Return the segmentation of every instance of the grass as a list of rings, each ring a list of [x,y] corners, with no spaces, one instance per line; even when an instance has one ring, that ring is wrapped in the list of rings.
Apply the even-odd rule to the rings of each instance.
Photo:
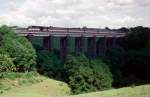
[[[59,81],[54,80],[47,78],[35,73],[31,72],[32,73],[7,73],[3,74],[3,78],[0,79],[0,97],[57,97],[61,95],[62,96],[69,95],[70,93],[70,89],[67,84]]]
[[[49,79],[44,80],[43,82],[34,84],[29,86],[26,86],[16,87],[12,89],[7,91],[0,95],[0,97],[55,97],[68,95],[70,94],[70,90],[66,84],[61,82]]]
[[[4,73],[0,73],[0,90],[4,90],[2,89],[6,87],[4,86],[8,87],[9,85],[10,88],[14,86],[14,87],[17,86],[26,85],[30,85],[35,83],[42,82],[45,78],[46,80],[46,77],[40,76],[38,73],[34,72],[19,73],[11,72],[5,73],[7,72],[2,72]]]
[[[84,94],[77,95],[67,96],[65,97],[150,97],[150,85],[143,85],[141,86],[129,87],[117,89],[108,90],[99,92],[88,93]]]
[[[42,76],[36,73],[32,72],[29,72],[25,73],[5,73],[2,75],[0,77],[4,77],[0,79],[0,97],[150,97],[150,85],[148,85],[134,86],[117,89],[113,89],[104,91],[88,93],[84,94],[76,95],[70,95],[70,89],[66,83],[50,79]]]

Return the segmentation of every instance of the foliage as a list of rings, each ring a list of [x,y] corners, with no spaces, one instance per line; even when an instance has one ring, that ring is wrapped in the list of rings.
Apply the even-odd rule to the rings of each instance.
[[[112,48],[108,50],[107,51],[105,55],[105,60],[108,65],[109,66],[111,71],[113,74],[113,78],[114,80],[113,85],[115,86],[119,86],[122,82],[123,78],[122,71],[125,61],[126,57],[126,51],[121,47],[115,47],[117,48]]]
[[[60,60],[56,54],[52,52],[45,50],[41,50],[43,51],[37,51],[38,56],[37,63],[38,63],[37,66],[38,71],[43,74],[48,76],[60,79],[63,67],[63,65],[62,65]]]
[[[134,83],[135,84],[141,80],[148,80],[150,79],[148,74],[150,73],[149,71],[150,71],[149,67],[150,61],[149,62],[150,54],[149,43],[150,37],[149,39],[150,30],[149,28],[141,27],[135,27],[128,30],[130,31],[125,40],[124,47],[124,48],[122,47],[110,49],[106,52],[105,60],[106,58],[108,65],[109,65],[111,70],[113,74],[114,79],[114,83],[113,85],[117,86],[121,87],[119,86],[129,85]]]
[[[68,56],[68,58],[64,68],[65,68],[67,78],[66,80],[71,88],[73,92],[74,93],[76,94],[86,92],[94,91],[98,90],[102,90],[107,89],[111,87],[112,79],[111,73],[106,65],[106,64],[99,60],[91,60],[93,61],[88,60],[85,56],[82,55],[77,57],[73,56]]]
[[[35,68],[36,60],[36,55],[35,51],[30,42],[29,43],[27,39],[22,37],[18,37],[10,28],[6,26],[2,26],[0,29],[0,33],[2,34],[0,34],[2,38],[1,37],[2,41],[1,39],[0,44],[2,44],[1,47],[2,48],[8,53],[13,60],[14,65],[15,64],[17,71],[28,71],[33,70],[34,66]]]
[[[98,59],[94,59],[96,60],[92,60],[91,63],[90,63],[94,73],[95,79],[95,84],[98,90],[102,90],[111,88],[113,80],[112,75],[112,73],[111,73],[109,68],[106,63],[105,64],[102,60]]]
[[[125,39],[124,43],[122,46],[124,47],[118,47],[107,50],[106,54],[105,59],[111,70],[113,74],[114,81],[113,85],[114,85],[118,87],[135,83],[135,85],[138,81],[143,80],[148,80],[150,79],[148,74],[150,73],[149,71],[150,71],[149,67],[150,61],[149,62],[150,54],[149,43],[150,38],[149,38],[150,33],[150,29],[149,28],[138,26],[140,27],[137,27],[129,29],[129,33]]]
[[[140,27],[131,28],[130,31],[129,35],[127,36],[126,43],[126,48],[129,49],[138,49],[145,48],[148,42],[148,36],[150,33],[150,29],[148,28],[143,27],[139,26]]]
[[[6,71],[6,72],[11,71],[15,71],[16,69],[15,64],[14,66],[13,60],[7,52],[2,48],[0,48],[0,73]]]
[[[109,49],[108,49],[105,56],[106,56],[106,59],[109,60],[110,65],[114,66],[114,68],[120,68],[120,67],[124,62],[125,57],[126,55],[126,51],[121,47],[117,47]]]
[[[124,68],[123,66],[125,74],[125,75],[130,76],[132,76],[130,75],[137,77],[135,78],[139,78],[143,80],[144,79],[149,80],[150,78],[148,74],[150,73],[150,65],[149,67],[150,62],[149,57],[150,59],[149,39],[150,41],[150,29],[148,28],[139,26],[139,27],[132,28],[130,29],[130,33],[127,38],[126,42],[126,46],[125,48],[127,49],[125,62],[124,63]]]
[[[125,32],[129,32],[129,29],[124,27],[121,28],[117,30],[120,31]]]
[[[5,54],[0,54],[0,72],[4,72],[5,71],[6,72],[11,71],[15,71],[16,69],[14,63],[13,65],[13,60],[12,59],[9,55]]]
[[[150,59],[149,61],[150,56],[150,52],[146,50],[137,50],[139,51],[135,50],[137,51],[133,50],[129,50],[127,54],[127,57],[125,63],[125,67],[124,65],[126,75],[133,75],[138,78],[143,79],[150,79],[149,75],[150,73],[150,67],[149,63],[150,65]]]

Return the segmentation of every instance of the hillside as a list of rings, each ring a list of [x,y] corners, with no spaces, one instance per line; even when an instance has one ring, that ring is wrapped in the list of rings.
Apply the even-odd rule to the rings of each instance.
[[[0,97],[55,97],[69,95],[70,93],[70,89],[67,84],[59,81],[54,80],[41,76],[32,76],[32,78],[28,78],[28,79],[24,77],[25,78],[21,77],[21,78],[9,79],[8,78],[2,79],[0,81]],[[23,75],[22,73],[21,75]]]
[[[108,90],[100,92],[96,92],[83,94],[71,96],[65,96],[68,97],[150,97],[150,85],[141,85],[143,86],[129,87],[117,89]]]
[[[5,79],[1,79],[0,82],[0,88],[1,92],[0,93],[0,97],[150,97],[150,85],[145,85],[128,87],[117,89],[113,89],[104,91],[88,93],[77,95],[70,95],[70,89],[66,83],[58,81],[51,79],[38,75],[33,75],[33,73],[13,74],[12,74],[11,72],[11,74],[7,74],[7,78],[6,76]],[[18,79],[20,83],[16,83],[16,82]],[[11,79],[12,75],[14,79]],[[15,79],[14,76],[14,75],[17,77]],[[11,77],[9,76],[11,75]]]

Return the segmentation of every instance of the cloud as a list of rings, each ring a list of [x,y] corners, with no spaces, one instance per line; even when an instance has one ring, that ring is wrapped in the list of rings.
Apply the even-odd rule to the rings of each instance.
[[[39,25],[50,26],[50,25],[54,26],[75,27],[83,26],[94,27],[103,27],[108,26],[112,27],[131,26],[136,26],[141,25],[150,27],[150,10],[149,12],[150,6],[150,0],[10,0],[6,0],[4,1],[0,1],[1,4],[0,9],[0,24],[15,25],[22,26],[35,25]]]

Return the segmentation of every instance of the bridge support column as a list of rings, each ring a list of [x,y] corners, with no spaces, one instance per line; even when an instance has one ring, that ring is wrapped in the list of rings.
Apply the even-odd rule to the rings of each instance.
[[[27,41],[31,41],[33,36],[34,35],[29,35],[29,34],[25,37],[29,40]]]
[[[104,54],[105,54],[108,48],[107,44],[108,38],[106,37],[104,37]]]
[[[119,46],[123,46],[125,42],[126,38],[127,37],[117,37],[116,40],[116,45]]]
[[[97,40],[96,48],[96,52],[98,56],[103,55],[104,55],[107,49],[107,38],[105,37],[101,38],[99,38],[98,42]]]
[[[96,37],[89,37],[88,40],[88,50],[87,50],[88,52],[88,56],[91,58],[95,58],[96,56]]]
[[[112,42],[113,40],[112,45],[114,47],[116,47],[116,42],[117,38],[115,37],[113,37],[113,38]]]
[[[109,50],[112,46],[112,38],[110,37],[107,38],[107,43],[106,43]]]
[[[68,37],[61,37],[60,40],[60,58],[63,60],[65,60],[69,51],[68,50]]]
[[[47,36],[49,37],[44,37],[43,39],[43,43],[44,49],[51,51],[52,49],[52,36]]]
[[[83,43],[83,38],[81,37],[76,37],[75,40],[75,52],[77,55],[81,53],[82,53],[82,43],[83,45],[82,41]]]
[[[116,45],[116,37],[110,37],[109,39],[108,37],[107,45],[109,49],[115,47]]]

